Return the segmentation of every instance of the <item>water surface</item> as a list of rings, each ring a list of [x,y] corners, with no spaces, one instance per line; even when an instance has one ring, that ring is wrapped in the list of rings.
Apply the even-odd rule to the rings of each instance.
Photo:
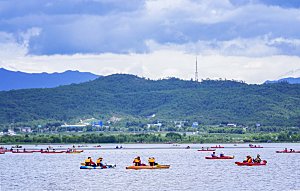
[[[199,152],[196,150],[203,146],[212,146],[212,144],[200,145],[190,145],[192,149],[184,149],[187,145],[174,146],[165,144],[147,145],[143,144],[127,145],[123,145],[124,149],[112,149],[116,146],[107,144],[98,149],[94,148],[91,144],[82,154],[53,154],[55,155],[37,153],[29,154],[17,154],[7,153],[0,156],[0,163],[1,169],[0,174],[1,186],[0,184],[1,191],[12,190],[114,190],[164,190],[168,191],[181,190],[237,190],[241,191],[246,190],[300,190],[300,154],[278,154],[274,152],[277,150],[283,150],[284,147],[300,150],[300,144],[260,144],[265,147],[261,149],[255,149],[247,148],[247,144],[235,146],[232,144],[222,144],[228,148],[221,149],[217,149],[217,153],[223,151],[227,155],[234,155],[236,159],[230,160],[207,160],[203,158],[211,153],[209,152]],[[155,170],[126,170],[125,167],[131,165],[134,157],[140,156],[145,163],[148,157],[154,156],[159,164],[171,164],[171,169]],[[90,155],[95,161],[97,157],[102,156],[107,164],[115,164],[118,166],[114,169],[96,170],[79,170],[80,164]],[[243,161],[246,155],[254,155],[258,154],[269,163],[265,166],[251,167],[241,167],[234,164],[235,161]],[[62,149],[70,147],[72,145],[63,145],[59,148],[56,144],[55,148]],[[45,146],[36,146],[32,145],[25,148],[45,148]]]

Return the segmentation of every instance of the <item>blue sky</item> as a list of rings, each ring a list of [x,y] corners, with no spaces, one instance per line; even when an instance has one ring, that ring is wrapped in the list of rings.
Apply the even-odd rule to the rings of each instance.
[[[146,77],[157,78],[172,76],[188,79],[192,78],[195,56],[199,56],[199,73],[202,78],[232,78],[246,81],[250,83],[260,83],[268,79],[275,79],[288,74],[295,77],[299,77],[300,61],[300,1],[296,0],[177,0],[163,0],[159,1],[149,0],[56,0],[1,0],[0,5],[0,66],[8,69],[32,72],[54,72],[70,69],[93,72],[103,75],[114,73],[131,73]]]

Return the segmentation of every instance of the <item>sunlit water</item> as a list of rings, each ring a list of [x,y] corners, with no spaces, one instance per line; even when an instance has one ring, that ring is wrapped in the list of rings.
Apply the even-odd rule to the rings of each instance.
[[[116,145],[102,145],[102,148],[95,150],[86,150],[80,154],[43,154],[39,153],[27,154],[18,154],[8,153],[0,155],[0,167],[1,165],[0,178],[1,182],[0,191],[13,190],[115,190],[165,190],[169,191],[180,190],[252,190],[300,190],[300,154],[278,154],[274,152],[277,150],[283,150],[285,147],[300,150],[300,144],[260,144],[265,147],[261,149],[255,149],[247,148],[246,144],[235,147],[231,144],[223,145],[231,148],[217,149],[217,153],[224,151],[226,155],[234,155],[236,159],[230,160],[207,160],[203,158],[211,153],[209,152],[199,152],[196,150],[205,145],[190,145],[192,149],[184,149],[187,145],[174,146],[164,144],[160,145],[123,145],[124,149],[104,149],[107,148],[112,148]],[[142,160],[147,163],[147,157],[154,156],[159,164],[171,164],[171,169],[153,170],[126,170],[125,167],[131,165],[134,157],[141,156]],[[95,161],[97,157],[102,156],[107,164],[115,164],[118,166],[114,169],[94,170],[79,170],[80,164],[90,155]],[[253,156],[258,153],[262,156],[260,157],[268,161],[267,166],[258,166],[254,167],[242,166],[236,166],[233,162],[244,160],[245,156],[249,154]],[[32,145],[25,148],[41,148],[46,146],[36,146]],[[72,146],[64,145],[63,147],[67,148]],[[91,144],[88,148],[93,148]]]

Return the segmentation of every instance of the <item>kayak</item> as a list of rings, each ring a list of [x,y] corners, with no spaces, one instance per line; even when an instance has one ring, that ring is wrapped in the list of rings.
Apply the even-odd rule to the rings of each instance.
[[[300,153],[300,151],[276,151],[276,153]]]
[[[234,159],[234,156],[225,156],[221,157],[215,156],[216,157],[209,156],[204,158],[207,159]]]
[[[215,149],[209,149],[207,150],[196,150],[199,151],[215,151]]]
[[[261,146],[250,146],[250,148],[264,148]]]
[[[66,152],[64,153],[71,154],[78,154],[84,151],[82,150],[78,150],[74,151]]]
[[[260,163],[255,163],[241,162],[235,162],[235,164],[237,164],[239,166],[260,166],[265,165],[268,163],[266,162],[268,161],[264,160]]]
[[[47,154],[60,154],[66,152],[64,151],[43,151],[40,153]]]
[[[107,169],[114,168],[117,166],[115,165],[106,165],[104,166],[80,166],[80,169]]]
[[[210,148],[225,148],[222,146],[213,146]]]
[[[80,154],[82,152],[78,151],[73,151],[75,152],[64,152],[67,154]]]
[[[21,153],[19,154],[24,153],[22,154],[29,153],[34,153],[31,151],[12,151],[12,153]]]
[[[152,166],[147,165],[143,166],[129,166],[125,168],[128,169],[133,169],[137,170],[142,169],[166,169],[170,168],[170,165],[160,165]]]

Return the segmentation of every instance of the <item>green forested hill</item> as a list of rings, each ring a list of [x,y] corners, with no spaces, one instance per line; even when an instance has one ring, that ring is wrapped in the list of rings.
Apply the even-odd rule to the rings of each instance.
[[[131,75],[119,74],[109,76],[101,77],[93,81],[48,89],[31,89],[11,91],[4,91],[0,92],[0,123],[4,124],[20,122],[27,122],[41,120],[51,120],[68,121],[79,118],[104,116],[109,117],[114,115],[121,116],[145,117],[155,113],[158,120],[196,120],[204,124],[218,124],[222,122],[226,122],[237,123],[246,125],[258,123],[267,125],[286,126],[300,126],[300,84],[294,84],[281,83],[273,84],[253,85],[232,81],[218,81],[208,80],[201,82],[185,81],[174,78],[154,81]]]

